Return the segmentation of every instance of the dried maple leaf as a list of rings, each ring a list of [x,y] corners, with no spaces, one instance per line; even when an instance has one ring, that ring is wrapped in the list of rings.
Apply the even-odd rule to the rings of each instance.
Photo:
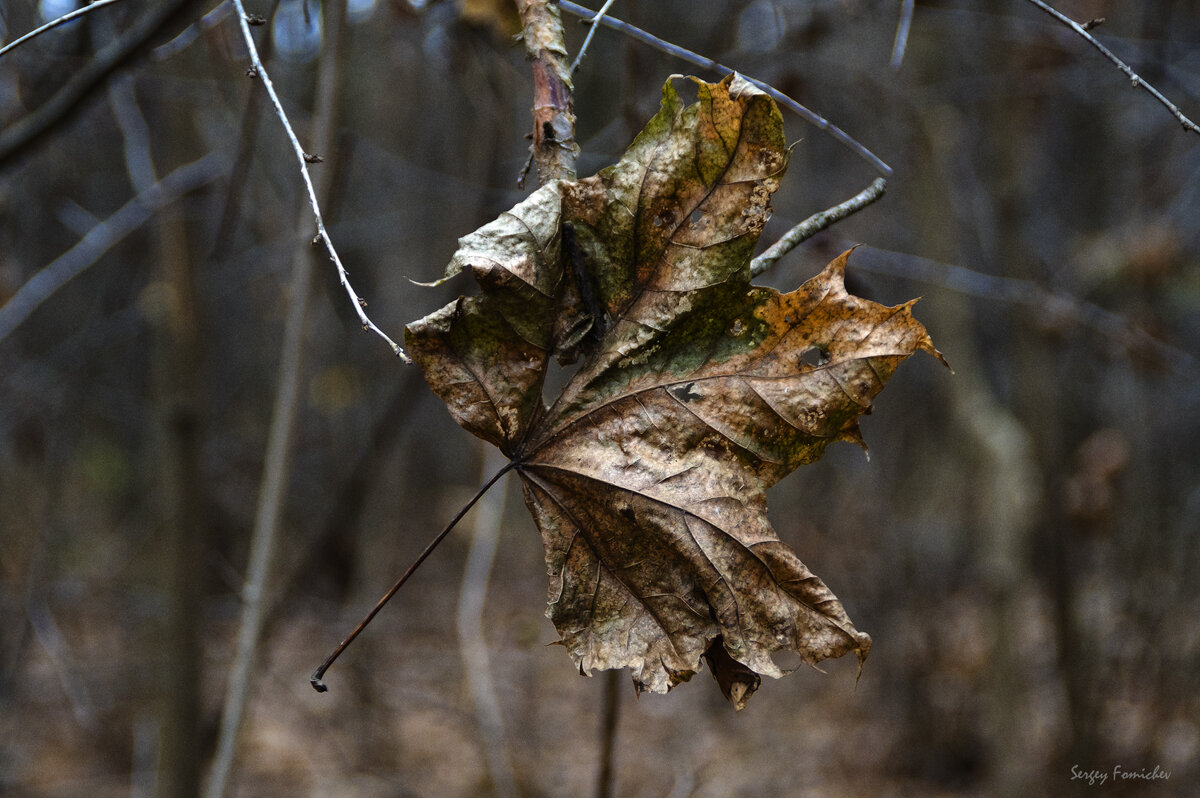
[[[783,675],[771,655],[790,650],[811,664],[853,651],[865,658],[871,639],[855,628],[835,596],[776,535],[768,520],[765,490],[800,465],[815,461],[834,440],[861,442],[857,421],[901,361],[918,349],[938,354],[907,304],[890,308],[849,295],[842,284],[848,252],[791,294],[750,285],[749,262],[788,158],[779,112],[771,99],[733,75],[716,85],[697,81],[698,102],[686,107],[668,80],[660,109],[617,164],[588,179],[552,184],[461,241],[446,278],[470,268],[482,294],[460,299],[407,327],[406,344],[460,425],[497,446],[512,460],[544,542],[549,581],[548,615],[580,670],[629,667],[637,689],[664,692],[695,674],[704,656],[726,695],[741,709],[761,675]],[[568,362],[581,353],[584,361],[548,408],[541,394],[551,355]]]

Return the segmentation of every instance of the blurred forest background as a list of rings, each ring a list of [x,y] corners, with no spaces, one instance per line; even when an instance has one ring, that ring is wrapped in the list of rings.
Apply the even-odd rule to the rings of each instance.
[[[544,616],[545,572],[539,537],[509,479],[445,543],[313,692],[307,675],[498,465],[376,336],[364,332],[314,235],[295,158],[249,64],[229,3],[126,0],[0,57],[0,304],[29,281],[79,271],[0,342],[0,795],[11,796],[185,796],[213,762],[262,480],[296,258],[312,258],[315,270],[301,353],[299,407],[262,638],[229,794],[245,796],[590,796],[599,770],[606,677],[580,678]],[[801,246],[764,278],[790,290],[852,243],[850,290],[889,305],[922,295],[916,310],[956,373],[923,356],[904,364],[863,425],[872,456],[841,445],[770,492],[773,523],[876,642],[856,687],[852,660],[766,683],[744,712],[735,713],[706,675],[664,696],[634,696],[625,673],[619,679],[614,791],[617,796],[1091,795],[1084,771],[1107,773],[1106,795],[1193,795],[1200,769],[1200,140],[1077,36],[1023,0],[918,0],[902,64],[890,66],[901,0],[618,0],[612,14],[771,84],[841,126],[895,168],[884,199]],[[459,238],[523,198],[514,182],[527,156],[532,80],[507,2],[253,0],[259,46],[301,140],[326,159],[315,166],[330,234],[373,320],[390,335],[471,287],[465,278],[433,290],[412,284],[439,277]],[[607,29],[599,31],[575,79],[582,176],[613,162],[656,107],[670,73],[709,75]],[[1056,7],[1078,20],[1107,18],[1093,33],[1194,119],[1200,118],[1200,3],[1195,0],[1061,0]],[[794,155],[763,241],[864,188],[877,175],[845,147],[785,112]],[[73,7],[70,0],[2,0],[0,39],[6,42]],[[1118,781],[1113,770],[1154,772],[1166,779]],[[587,29],[565,16],[572,56]],[[490,582],[485,586],[489,532],[499,533]]]

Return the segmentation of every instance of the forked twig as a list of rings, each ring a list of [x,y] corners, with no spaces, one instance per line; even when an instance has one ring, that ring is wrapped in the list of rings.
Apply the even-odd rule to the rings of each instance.
[[[614,0],[605,0],[604,4],[594,16],[589,19],[581,20],[590,27],[574,61],[570,67],[570,73],[574,73],[579,66],[594,36],[597,29],[597,24],[606,14],[608,10],[613,4]]]
[[[886,188],[886,181],[878,177],[872,184],[855,196],[838,205],[813,215],[793,227],[765,251],[751,261],[751,277],[759,276],[770,268],[789,251],[822,230],[875,202],[883,195]]]
[[[24,43],[54,28],[71,21],[99,8],[119,2],[119,0],[94,0],[89,4],[62,15],[23,35],[8,44],[0,48],[0,57]]]
[[[371,321],[364,310],[365,303],[354,290],[349,281],[347,273],[325,227],[314,185],[308,170],[308,163],[315,155],[307,153],[300,144],[260,57],[255,44],[242,0],[232,0],[236,11],[241,32],[248,49],[252,65],[250,74],[261,80],[290,141],[300,166],[301,175],[305,185],[309,201],[317,226],[317,235],[314,242],[319,239],[324,245],[338,271],[340,284],[347,294],[364,330],[373,332],[385,341],[403,362],[412,363],[400,346]]]
[[[769,95],[777,102],[827,134],[865,160],[885,177],[890,177],[893,170],[870,150],[832,123],[771,86],[750,76],[742,76]],[[604,16],[598,23],[630,36],[652,47],[698,67],[718,72],[724,75],[736,71],[712,59],[702,56],[659,38],[635,26],[610,16]],[[574,15],[590,19],[596,16],[596,12],[566,0],[559,0],[559,6],[565,11]]]
[[[1055,9],[1041,0],[1026,0],[1033,5],[1053,17],[1090,43],[1129,78],[1134,88],[1142,88],[1170,111],[1182,125],[1185,130],[1200,134],[1200,127],[1183,113],[1180,108],[1170,101],[1155,88],[1136,73],[1128,65],[1092,36],[1089,32],[1090,27],[1094,27],[1094,23],[1080,24]]]

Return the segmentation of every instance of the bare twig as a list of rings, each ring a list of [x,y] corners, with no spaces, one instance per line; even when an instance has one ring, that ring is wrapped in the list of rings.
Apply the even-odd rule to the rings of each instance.
[[[460,588],[456,619],[460,653],[464,665],[465,677],[471,693],[496,798],[516,798],[517,793],[511,756],[507,743],[483,626],[483,608],[506,506],[507,492],[502,486],[491,492],[480,501],[474,517],[472,536]],[[492,446],[481,443],[483,479],[504,465],[503,455]]]
[[[1187,131],[1200,134],[1200,126],[1185,115],[1180,108],[1170,101],[1155,88],[1136,73],[1130,67],[1090,34],[1089,30],[1102,23],[1103,18],[1082,24],[1076,22],[1041,0],[1026,0],[1068,27],[1087,41],[1123,72],[1130,80],[1133,88],[1142,88],[1170,111]]]
[[[126,170],[134,189],[140,193],[149,189],[158,179],[152,156],[149,127],[137,103],[132,77],[121,75],[108,84],[108,95],[113,114],[121,132]]]
[[[777,102],[827,134],[865,160],[885,177],[891,177],[892,169],[871,151],[832,123],[771,86],[750,76],[742,75],[745,79],[757,86]],[[656,49],[696,66],[726,75],[735,71],[731,68],[666,41],[621,20],[606,15],[600,20],[600,24],[623,33]],[[560,0],[558,4],[564,11],[580,17],[593,18],[597,13],[567,0]]]
[[[218,26],[233,10],[231,4],[222,2],[195,22],[188,26],[172,39],[154,48],[151,54],[154,61],[163,61],[175,55],[188,47],[204,33]]]
[[[239,631],[223,706],[217,747],[205,792],[205,798],[224,798],[235,763],[238,738],[243,723],[260,642],[269,605],[267,595],[276,554],[279,527],[291,469],[295,427],[299,411],[305,351],[304,340],[314,269],[308,245],[298,241],[295,248],[277,385],[251,541]],[[339,34],[345,5],[332,3],[325,12],[325,45],[320,62],[317,83],[313,138],[319,148],[328,149],[336,129],[334,117],[339,70]],[[316,190],[305,172],[312,208],[316,211]],[[249,43],[249,34],[240,0],[234,0]],[[324,171],[322,191],[327,193],[330,174]],[[296,149],[296,137],[281,115]],[[297,226],[305,224],[306,213],[299,216]],[[269,83],[264,83],[274,100],[275,94]]]
[[[226,189],[224,203],[210,256],[214,260],[224,259],[230,251],[241,213],[244,187],[248,181],[260,124],[263,87],[262,81],[255,81],[245,101],[241,117],[239,138],[237,150]],[[260,51],[260,59],[271,59],[274,41],[268,26],[263,46]],[[273,0],[268,10],[268,15],[273,17],[280,0]],[[221,7],[229,7],[225,2]]]
[[[35,274],[0,309],[0,341],[27,319],[36,308],[68,282],[91,266],[109,249],[141,226],[160,209],[189,192],[219,177],[218,154],[210,153],[197,161],[179,168],[131,199],[111,216],[91,229],[78,243]]]
[[[789,251],[817,233],[873,203],[883,195],[887,182],[882,178],[877,178],[872,184],[858,194],[843,203],[813,215],[793,227],[771,246],[751,262],[751,276],[758,276],[769,269]]]
[[[44,544],[39,537],[30,567],[30,578],[27,586],[25,608],[30,628],[47,656],[64,692],[71,704],[76,722],[90,730],[98,729],[96,708],[85,681],[79,677],[80,661],[73,653],[69,643],[60,630],[44,595],[45,583],[40,577],[44,556]]]
[[[308,154],[301,146],[259,55],[255,44],[242,0],[232,0],[235,7],[240,28],[248,49],[252,64],[251,73],[261,80],[273,104],[276,114],[284,128],[300,166],[301,175],[306,188],[309,202],[317,227],[317,238],[323,243],[338,272],[340,284],[347,294],[364,330],[371,331],[384,340],[401,360],[407,363],[411,361],[400,346],[371,321],[364,309],[366,303],[356,293],[350,283],[346,271],[326,229],[313,183],[308,170]]]
[[[967,296],[1008,303],[1032,309],[1043,323],[1058,321],[1071,323],[1093,330],[1118,343],[1127,351],[1143,355],[1157,364],[1162,364],[1179,374],[1194,378],[1200,375],[1200,360],[1194,354],[1154,337],[1122,316],[1074,296],[1049,290],[1029,280],[990,275],[960,266],[941,263],[914,255],[864,246],[857,252],[854,269],[889,275],[926,283]]]
[[[172,17],[199,0],[162,0],[154,3],[119,36],[90,58],[61,85],[48,100],[29,113],[0,131],[0,163],[11,159],[27,147],[45,141],[48,130],[79,106],[80,102],[108,76],[136,55],[142,46],[156,34]]]
[[[914,0],[904,0],[901,9],[901,13],[894,40],[890,63],[890,67],[894,70],[900,69],[906,49],[914,10]]]
[[[7,45],[0,47],[0,57],[28,41],[50,30],[80,17],[90,12],[115,3],[120,0],[94,0],[90,4],[82,6],[55,19],[19,37]]]
[[[217,749],[205,794],[206,798],[222,798],[225,794],[234,763],[237,739],[244,716],[267,604],[266,592],[274,559],[278,529],[291,461],[294,428],[300,401],[304,351],[303,342],[313,270],[310,259],[304,254],[294,259],[289,301],[276,391],[245,583],[241,592],[242,616],[223,707]]]
[[[573,63],[570,68],[570,73],[573,74],[579,66],[594,36],[597,29],[597,24],[606,14],[608,10],[613,4],[614,0],[605,0],[604,4],[594,16],[589,19],[582,20],[583,23],[588,25],[589,29]]]

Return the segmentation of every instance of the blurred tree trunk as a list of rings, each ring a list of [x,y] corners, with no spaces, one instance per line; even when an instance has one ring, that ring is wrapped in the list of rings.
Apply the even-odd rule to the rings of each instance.
[[[163,477],[161,484],[161,582],[166,603],[161,641],[161,745],[158,787],[159,798],[192,798],[197,795],[200,778],[199,712],[200,656],[199,635],[205,529],[201,491],[201,461],[202,412],[199,406],[201,354],[195,297],[195,277],[184,224],[175,208],[168,208],[161,217],[159,241],[163,311],[156,328],[154,375]]]
[[[991,796],[1018,798],[1033,788],[1034,764],[1027,750],[1028,742],[1023,727],[1027,687],[1021,683],[1022,668],[1014,637],[1037,512],[1041,475],[1038,471],[1028,430],[997,398],[983,376],[984,354],[973,342],[971,299],[961,295],[955,303],[948,292],[924,311],[942,340],[951,341],[956,374],[948,386],[955,430],[962,435],[970,453],[969,494],[977,522],[964,531],[982,569],[980,590],[989,597],[989,666],[984,675],[987,690],[981,697],[981,743],[987,748],[987,772],[979,774]],[[933,136],[934,161],[944,167],[953,162],[948,153],[965,144],[958,135],[962,125],[941,125]],[[935,251],[962,244],[937,238],[953,237],[953,228],[944,224],[940,214],[925,213],[922,233]],[[939,170],[924,170],[925,180]],[[937,188],[929,187],[929,196],[937,195]]]
[[[1019,638],[1022,608],[1027,606],[1028,573],[1033,572],[1034,538],[1041,517],[1043,476],[1035,444],[1045,430],[1029,428],[1026,415],[1014,413],[987,378],[989,353],[976,341],[976,299],[948,292],[924,310],[946,346],[957,374],[947,383],[956,431],[966,445],[971,526],[963,531],[978,572],[970,576],[987,605],[987,666],[981,674],[977,732],[984,751],[984,772],[973,774],[988,795],[1019,798],[1036,789],[1037,760],[1025,725],[1032,710]],[[1006,129],[1001,120],[1019,129],[1029,113],[1028,103],[1014,92],[997,91],[978,109],[986,118],[976,121],[945,97],[926,112],[929,167],[914,175],[923,184],[917,194],[935,201],[913,209],[923,247],[934,256],[977,264],[987,273],[1017,277],[1024,267],[1020,215],[1013,206],[1027,153],[1019,136],[990,136],[984,132]],[[954,61],[979,64],[980,75],[996,69],[996,62],[1008,62],[1012,74],[1020,74],[1014,59],[964,39]],[[1053,373],[1048,364],[1019,363],[1017,381],[1030,391],[1051,392]],[[920,69],[938,72],[947,58],[943,50],[917,46],[906,57]],[[993,243],[975,226],[980,217],[999,219]],[[1049,402],[1031,416],[1052,425],[1057,421]],[[947,224],[942,199],[959,205],[952,224]],[[993,193],[994,186],[1006,187],[1012,194]]]

